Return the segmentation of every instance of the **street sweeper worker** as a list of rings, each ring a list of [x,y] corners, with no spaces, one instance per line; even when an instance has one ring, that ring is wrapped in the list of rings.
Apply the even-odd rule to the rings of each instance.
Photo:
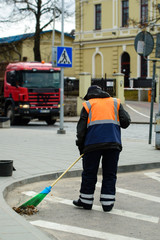
[[[80,195],[78,200],[74,200],[73,203],[75,206],[84,208],[85,209],[91,210],[93,205],[94,197],[95,186],[97,181],[97,175],[101,157],[102,157],[102,184],[101,188],[100,201],[102,205],[103,210],[107,212],[111,211],[113,207],[115,202],[117,171],[117,167],[120,153],[122,149],[121,136],[121,128],[127,128],[130,124],[130,118],[129,114],[125,111],[119,99],[110,97],[108,93],[103,91],[99,86],[95,85],[89,87],[87,93],[84,98],[85,102],[83,103],[83,107],[81,111],[80,118],[77,125],[77,137],[76,144],[79,148],[80,154],[84,153],[82,161],[83,165],[82,180],[80,190]]]

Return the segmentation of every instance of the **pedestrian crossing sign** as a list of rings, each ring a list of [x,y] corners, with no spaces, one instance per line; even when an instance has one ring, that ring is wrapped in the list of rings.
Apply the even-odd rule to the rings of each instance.
[[[72,67],[72,48],[70,47],[57,47],[57,67]]]

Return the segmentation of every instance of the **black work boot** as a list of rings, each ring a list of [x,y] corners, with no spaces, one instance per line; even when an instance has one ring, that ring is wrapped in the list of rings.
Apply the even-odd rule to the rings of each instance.
[[[73,204],[78,207],[81,207],[87,210],[91,210],[92,208],[92,204],[88,204],[84,203],[79,199],[77,200],[73,200]]]
[[[115,204],[110,204],[112,205],[102,205],[103,211],[106,212],[110,212],[112,209],[114,205]]]

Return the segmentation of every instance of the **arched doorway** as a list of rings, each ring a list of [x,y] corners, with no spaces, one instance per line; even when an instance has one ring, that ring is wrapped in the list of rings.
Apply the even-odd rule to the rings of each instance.
[[[101,67],[102,69],[101,65],[102,67],[101,58],[100,54],[96,54],[95,57],[95,77],[97,78],[101,78],[102,76]]]
[[[96,49],[96,50],[93,55],[92,58],[92,77],[95,78],[100,78],[98,77],[102,78],[103,76],[103,54],[98,50],[100,49]]]
[[[129,83],[130,71],[130,57],[128,53],[126,52],[124,52],[121,57],[121,74],[122,72],[125,76],[124,77],[124,87],[129,87]]]

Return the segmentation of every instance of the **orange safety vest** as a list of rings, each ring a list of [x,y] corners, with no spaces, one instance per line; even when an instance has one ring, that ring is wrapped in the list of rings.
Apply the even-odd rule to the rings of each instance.
[[[120,99],[110,97],[108,98],[98,98],[90,99],[90,100],[83,103],[83,105],[86,110],[88,114],[88,118],[87,127],[88,129],[85,141],[85,146],[87,145],[99,143],[114,143],[112,142],[121,144],[121,140],[120,127],[119,117]]]

